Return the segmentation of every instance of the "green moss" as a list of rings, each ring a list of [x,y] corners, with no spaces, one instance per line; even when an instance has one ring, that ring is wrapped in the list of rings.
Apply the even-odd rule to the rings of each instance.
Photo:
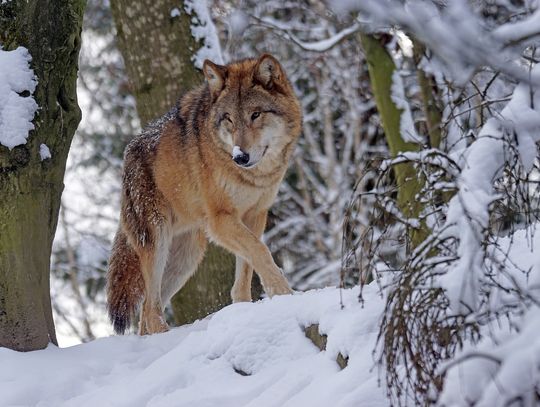
[[[416,144],[405,142],[401,136],[400,131],[401,110],[396,107],[391,96],[392,76],[396,68],[392,58],[382,43],[374,36],[362,33],[360,36],[368,66],[371,85],[378,111],[380,115],[386,138],[392,157],[396,157],[401,152],[418,151],[420,146]],[[416,218],[420,214],[422,206],[416,197],[424,184],[411,164],[405,163],[394,166],[394,171],[398,186],[398,205],[406,217]],[[422,225],[420,229],[412,231],[411,239],[414,247],[426,238],[428,231],[426,226]]]

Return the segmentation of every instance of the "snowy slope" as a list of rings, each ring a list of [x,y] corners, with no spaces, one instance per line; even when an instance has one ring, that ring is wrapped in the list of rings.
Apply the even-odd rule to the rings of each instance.
[[[100,339],[90,343],[62,349],[51,346],[46,350],[29,353],[20,353],[0,348],[0,406],[198,406],[238,407],[243,406],[387,406],[384,390],[377,385],[378,373],[372,357],[383,302],[377,293],[377,287],[371,286],[364,291],[365,303],[363,307],[357,301],[358,289],[343,291],[344,310],[340,305],[340,291],[333,288],[280,297],[255,303],[242,303],[229,306],[203,321],[162,334],[142,338],[134,335]],[[326,350],[321,352],[305,335],[303,327],[319,322],[321,333],[329,334]],[[349,357],[348,366],[342,371],[335,360],[339,352]]]

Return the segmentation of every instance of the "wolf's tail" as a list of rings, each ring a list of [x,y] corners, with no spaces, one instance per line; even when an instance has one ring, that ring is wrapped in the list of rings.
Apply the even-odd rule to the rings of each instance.
[[[109,264],[107,279],[107,305],[109,318],[117,334],[123,334],[130,327],[135,315],[135,313],[144,295],[144,283],[140,267],[139,257],[127,240],[125,233],[119,229],[115,237]]]

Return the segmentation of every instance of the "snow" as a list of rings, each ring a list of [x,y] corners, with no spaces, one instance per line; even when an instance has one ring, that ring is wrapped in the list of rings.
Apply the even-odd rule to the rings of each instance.
[[[187,13],[192,16],[191,33],[196,40],[202,43],[201,49],[194,53],[193,62],[197,68],[202,69],[205,58],[211,60],[217,64],[224,64],[217,32],[210,15],[206,0],[189,0],[184,2],[184,8]]]
[[[32,59],[27,49],[23,47],[19,47],[12,51],[5,51],[0,48],[0,144],[10,149],[26,143],[29,131],[35,128],[32,121],[37,110],[38,106],[32,96],[22,96],[22,92],[27,92],[31,95],[35,90],[37,83],[36,78],[29,64]]]
[[[528,38],[540,35],[540,28],[540,8],[538,8],[531,16],[523,20],[516,22],[511,22],[503,25],[494,30],[495,36],[506,42],[510,43],[518,41],[522,39]]]
[[[522,22],[517,23],[511,22],[501,25],[495,30],[491,30],[472,9],[475,2],[464,0],[455,0],[444,2],[445,7],[438,7],[435,1],[411,0],[404,2],[400,0],[332,0],[327,3],[338,15],[345,16],[352,12],[359,12],[364,30],[382,31],[381,29],[398,26],[419,40],[431,50],[444,65],[444,70],[459,84],[466,84],[477,67],[488,65],[518,80],[526,81],[529,73],[521,64],[514,62],[519,60],[519,52],[507,46],[518,39],[532,37],[538,30],[538,11]]]
[[[356,23],[342,30],[331,37],[323,40],[312,42],[304,42],[299,39],[291,32],[288,33],[289,37],[297,44],[302,48],[309,51],[323,52],[328,50],[334,46],[346,37],[360,30],[360,25]]]
[[[529,84],[521,83],[515,89],[511,99],[499,115],[488,120],[479,133],[477,138],[465,151],[455,152],[458,161],[462,162],[462,171],[458,180],[458,192],[450,201],[443,235],[454,236],[459,240],[458,253],[459,259],[441,276],[437,278],[437,285],[444,288],[452,309],[455,313],[465,313],[469,310],[479,311],[479,292],[485,281],[483,270],[484,252],[482,238],[482,233],[488,225],[491,204],[499,197],[495,194],[493,182],[500,176],[507,151],[505,144],[505,137],[517,137],[519,158],[526,169],[532,167],[536,153],[535,145],[540,139],[540,95],[530,92]],[[540,65],[531,70],[531,79],[540,76]]]
[[[47,145],[45,144],[40,144],[40,147],[39,152],[41,161],[48,159],[50,159],[52,156],[50,151]]]
[[[241,10],[236,10],[232,12],[229,18],[229,25],[233,34],[238,36],[243,34],[243,33],[249,25],[249,16]]]
[[[405,92],[403,80],[399,71],[395,70],[392,76],[391,97],[397,108],[401,110],[400,121],[400,133],[402,138],[405,142],[422,143],[422,139],[418,134],[415,128],[411,110]]]
[[[375,284],[364,288],[364,306],[358,303],[359,288],[343,290],[343,310],[340,304],[340,290],[330,288],[287,296],[280,296],[253,303],[241,303],[230,305],[208,318],[190,325],[173,329],[167,333],[143,337],[129,336],[104,338],[85,344],[62,349],[51,346],[44,350],[27,353],[20,353],[0,348],[0,392],[4,405],[75,406],[79,407],[100,405],[119,406],[145,405],[150,406],[292,406],[388,406],[383,389],[378,387],[377,373],[372,356],[378,330],[378,320],[384,305]],[[303,328],[318,322],[320,332],[329,335],[326,350],[321,352],[305,335]],[[350,359],[342,371],[335,360],[339,352]]]
[[[152,337],[113,337],[66,349],[52,348],[24,355],[0,348],[0,405],[89,405],[299,406],[308,405],[367,406],[388,405],[372,358],[383,302],[375,287],[369,286],[362,292],[366,303],[363,309],[357,302],[358,289],[343,291],[345,308],[341,310],[338,289],[328,289],[281,297],[252,304],[235,304],[200,322]],[[512,324],[497,311],[517,301],[516,286],[522,296],[539,294],[540,262],[533,257],[534,248],[540,244],[540,234],[531,229],[518,231],[510,238],[500,239],[501,254],[483,241],[488,226],[492,202],[499,198],[493,185],[508,154],[508,136],[515,137],[516,156],[526,172],[532,170],[537,154],[536,144],[540,138],[540,97],[525,78],[539,84],[540,71],[522,63],[512,69],[516,54],[507,44],[535,36],[540,25],[540,9],[521,21],[511,21],[489,32],[484,30],[464,0],[456,0],[439,9],[428,2],[387,0],[339,1],[347,11],[358,10],[375,25],[399,25],[427,44],[435,54],[432,60],[422,59],[422,67],[436,76],[438,83],[448,69],[459,82],[465,83],[476,68],[487,65],[522,80],[504,111],[498,112],[469,140],[457,127],[458,120],[449,121],[448,145],[453,145],[450,155],[464,171],[456,175],[458,192],[452,200],[442,232],[456,237],[459,259],[436,276],[433,283],[444,288],[454,313],[477,311],[470,319],[490,313],[489,318],[501,317],[496,321],[481,321],[481,341],[474,345],[465,337],[465,349],[441,368],[447,369],[441,401],[442,406],[506,406],[521,396],[524,406],[538,403],[533,389],[539,385],[540,343],[537,332],[540,321],[540,307],[533,303],[519,304],[525,315],[512,313]],[[306,178],[319,190],[318,203],[347,200],[350,193],[346,188],[348,174],[319,151],[318,133],[311,130],[317,140],[311,160],[328,173],[328,183],[316,172],[306,173]],[[313,237],[303,229],[309,216],[326,220],[318,231],[342,226],[330,215],[343,212],[339,204],[327,205],[289,217],[266,235],[269,239],[284,229],[300,230],[295,243],[290,236],[284,245],[303,247],[306,252],[313,252]],[[223,64],[214,27],[205,1],[187,1],[185,10],[193,15],[193,36],[205,44],[194,58],[199,68],[206,57]],[[291,34],[287,25],[273,19],[271,24],[289,32],[289,38],[306,51],[332,52],[339,41],[358,30],[358,23],[336,33],[314,36],[327,39],[304,41]],[[392,99],[401,110],[401,133],[406,141],[414,141],[416,132],[402,77],[396,70],[393,78]],[[303,267],[306,284],[320,284],[324,278],[339,278],[340,259],[314,258],[311,266]],[[80,265],[95,269],[103,262],[104,252],[98,241],[82,240],[77,251]],[[304,337],[302,327],[315,323],[328,335],[327,351],[321,352]],[[239,10],[230,16],[231,32],[240,36],[249,25],[249,15]],[[330,53],[331,69],[348,82],[360,76],[342,69],[347,60]],[[440,159],[429,150],[400,155],[393,163],[418,156],[424,164]],[[6,65],[0,58],[0,140],[3,136],[2,100],[7,94],[1,86],[10,79],[2,73]],[[93,190],[115,184],[97,171],[92,177],[104,182],[90,182]],[[351,126],[344,131],[351,141],[358,108],[342,119]],[[495,259],[505,264],[486,278],[484,265]],[[321,245],[332,249],[342,236],[337,232],[337,239],[321,234]],[[341,371],[335,362],[338,352],[349,357],[348,367]],[[72,204],[88,219],[88,202],[78,199]],[[68,291],[66,282],[53,279],[53,291],[62,294]],[[43,143],[39,150],[41,159],[52,158],[48,147]],[[317,123],[318,111],[307,111],[306,122]],[[487,286],[495,286],[488,301],[482,301]],[[22,98],[10,84],[8,89],[16,98],[34,102],[32,98]],[[25,54],[22,65],[35,81]],[[78,309],[78,303],[60,300],[67,308]],[[98,315],[101,298],[88,313]],[[26,140],[36,108],[26,123]],[[386,205],[386,210],[398,217],[397,207]],[[359,88],[351,85],[343,88],[344,95]],[[322,88],[321,97],[333,95],[329,88]],[[181,14],[176,7],[170,11],[171,19]],[[402,221],[417,227],[417,218]],[[285,184],[291,201],[295,192]],[[291,269],[302,269],[289,260]],[[232,156],[242,153],[236,146]],[[115,223],[118,213],[109,214]],[[22,116],[9,114],[8,120]]]
[[[518,285],[522,291],[535,299],[536,305],[532,305],[522,317],[514,316],[514,323],[512,327],[505,318],[500,318],[496,323],[484,325],[482,331],[483,338],[478,345],[467,344],[464,350],[444,367],[448,372],[440,402],[444,406],[462,406],[493,407],[510,405],[511,401],[523,396],[522,405],[535,405],[536,397],[535,393],[540,375],[540,339],[537,334],[540,321],[540,263],[534,254],[534,248],[540,244],[540,235],[532,230],[519,230],[513,234],[512,238],[505,238],[500,242],[504,252],[508,252],[510,266],[506,273],[500,273],[495,277],[503,289],[503,294],[494,300],[495,303],[512,300],[511,289]]]

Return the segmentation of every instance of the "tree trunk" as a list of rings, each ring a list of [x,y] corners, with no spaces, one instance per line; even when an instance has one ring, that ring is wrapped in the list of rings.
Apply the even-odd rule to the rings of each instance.
[[[181,94],[204,81],[201,72],[195,68],[191,60],[194,53],[201,45],[192,37],[190,25],[192,17],[185,12],[183,1],[165,0],[143,0],[134,2],[127,0],[111,0],[111,7],[117,31],[118,45],[125,62],[125,66],[130,82],[132,92],[136,100],[138,113],[142,126],[166,113],[177,101]],[[178,10],[179,15],[174,11]]]
[[[396,68],[393,59],[379,39],[367,34],[361,34],[360,37],[368,66],[370,81],[377,108],[380,115],[385,135],[392,157],[396,157],[400,152],[413,151],[419,151],[419,146],[413,143],[405,142],[401,136],[400,129],[401,112],[394,103],[391,96],[392,76]],[[398,186],[398,204],[405,217],[416,218],[420,213],[422,206],[415,197],[421,189],[423,184],[412,164],[405,163],[393,166]],[[427,237],[427,226],[422,224],[422,228],[412,231],[412,244],[414,248]]]
[[[422,70],[419,66],[425,51],[425,46],[417,40],[413,40],[414,60],[417,67],[417,76],[422,98],[423,109],[425,114],[427,130],[429,135],[430,147],[435,148],[440,148],[442,135],[441,129],[442,109],[439,107],[436,83],[434,77]]]
[[[201,319],[231,303],[230,290],[233,284],[234,280],[235,257],[220,247],[213,244],[210,244],[202,263],[198,271],[176,295],[171,299],[171,305],[173,310],[175,323],[181,325],[193,322],[198,319]]]
[[[184,9],[184,2],[171,0],[144,0],[136,2],[125,0],[112,0],[111,5],[119,39],[119,47],[125,61],[126,68],[136,100],[138,113],[143,125],[162,115],[174,105],[182,93],[201,83],[203,79],[201,72],[195,68],[192,62],[193,53],[201,46],[192,36],[190,26],[193,15],[188,15]],[[234,256],[217,246],[210,244],[204,259],[197,272],[180,292],[176,294],[172,301],[175,323],[180,324],[190,323],[220,309],[230,303],[230,290],[234,281]]]
[[[31,66],[38,79],[38,85],[33,96],[40,108],[34,119],[35,130],[31,131],[27,143],[10,150],[0,145],[0,261],[0,346],[22,351],[28,351],[44,348],[51,342],[57,344],[52,314],[50,296],[50,255],[57,224],[65,167],[70,144],[81,117],[76,95],[76,84],[81,30],[85,0],[31,0],[0,3],[0,42],[5,50],[12,50],[20,46],[26,47],[33,58]],[[41,144],[46,144],[53,157],[42,161],[39,152]]]

